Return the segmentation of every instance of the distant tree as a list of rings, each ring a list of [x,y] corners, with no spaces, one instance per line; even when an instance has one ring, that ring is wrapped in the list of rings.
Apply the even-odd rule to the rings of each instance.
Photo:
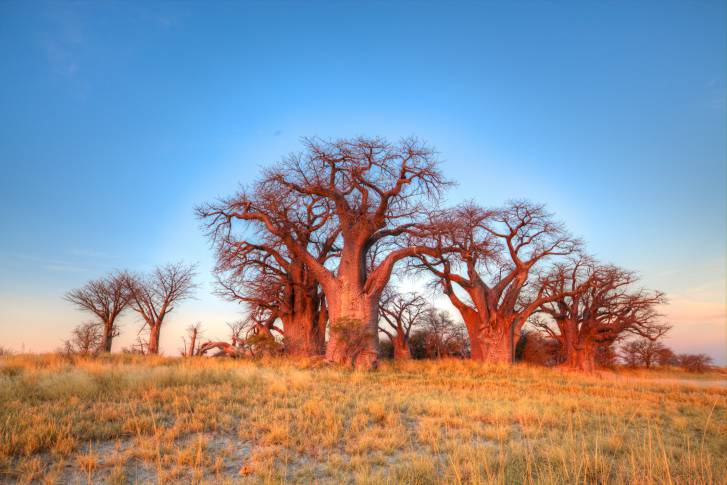
[[[621,359],[626,366],[634,368],[640,366],[642,362],[640,351],[641,342],[637,341],[628,341],[621,346],[619,350],[619,354]]]
[[[132,307],[142,318],[149,332],[149,337],[146,349],[149,354],[158,354],[161,327],[166,316],[174,310],[176,304],[183,300],[190,298],[196,286],[193,280],[195,266],[176,263],[155,268],[151,274],[139,276],[128,276],[125,281],[130,294],[130,303]]]
[[[251,330],[250,319],[242,319],[231,322],[227,322],[226,324],[230,332],[230,341],[234,347],[240,343],[245,340],[246,336]]]
[[[654,341],[660,339],[671,327],[662,321],[657,307],[665,302],[664,293],[637,288],[638,277],[634,273],[615,266],[599,264],[589,257],[578,255],[565,262],[554,265],[549,272],[536,283],[545,294],[552,298],[540,306],[539,312],[548,317],[532,321],[533,325],[559,341],[563,350],[565,365],[587,371],[594,370],[596,353],[599,348],[605,348],[628,336],[642,337]],[[621,349],[631,354],[633,348]]]
[[[705,354],[678,354],[677,360],[680,367],[689,372],[702,373],[707,371],[711,368],[713,360],[711,357]]]
[[[384,359],[390,360],[394,359],[394,349],[392,344],[390,340],[386,339],[379,342],[379,358]],[[414,356],[413,355],[411,347],[411,343],[409,348],[410,352],[410,355]]]
[[[460,323],[454,321],[447,312],[434,309],[429,309],[426,313],[421,325],[411,334],[410,343],[413,358],[424,358],[467,357],[469,353],[469,347],[464,326]]]
[[[69,355],[78,355],[87,356],[96,354],[102,349],[103,338],[102,325],[96,322],[88,322],[76,326],[72,331],[70,339],[65,341],[64,346],[64,352]]]
[[[659,350],[656,357],[656,361],[657,365],[663,367],[674,366],[678,366],[679,363],[676,355],[673,350],[665,346]]]
[[[572,254],[579,246],[581,242],[574,238],[545,210],[544,206],[523,201],[514,201],[501,208],[484,209],[471,202],[438,214],[432,219],[430,231],[424,238],[436,255],[431,256],[423,252],[419,255],[422,264],[440,280],[445,293],[460,313],[467,328],[473,360],[512,363],[514,349],[523,326],[527,320],[549,296],[537,292],[525,294],[525,288],[538,268],[551,258]]]
[[[661,342],[642,337],[641,339],[630,341],[622,346],[622,357],[627,365],[634,366],[642,366],[647,368],[651,368],[658,364],[661,355],[669,350]]]
[[[129,302],[130,295],[126,284],[127,276],[123,273],[115,272],[105,277],[90,281],[83,287],[69,291],[64,298],[83,310],[94,314],[97,318],[102,330],[102,338],[99,343],[103,352],[111,352],[113,338],[119,335],[119,330],[115,320],[125,309]]]
[[[388,336],[393,348],[393,356],[395,360],[411,359],[411,352],[409,346],[409,339],[412,329],[423,323],[428,309],[428,305],[425,299],[414,293],[402,294],[388,287],[383,293],[379,305],[379,310],[382,320],[379,326],[380,331]]]
[[[200,344],[199,339],[202,333],[202,322],[197,322],[187,327],[187,336],[182,338],[183,346],[181,350],[181,355],[189,357],[197,355]]]
[[[302,262],[321,286],[325,295],[330,325],[326,356],[328,360],[368,369],[376,367],[378,360],[378,305],[381,294],[397,262],[429,249],[404,244],[406,233],[414,228],[437,201],[442,189],[448,185],[439,171],[435,153],[417,140],[407,139],[395,144],[376,138],[357,138],[330,142],[314,139],[305,140],[305,153],[294,154],[267,171],[251,191],[244,191],[232,198],[199,210],[201,216],[227,225],[234,220],[247,222],[251,230],[268,233],[284,246],[294,260]],[[314,239],[323,244],[336,230],[336,246],[340,249],[333,260],[321,263],[309,240],[299,238],[300,220],[308,207],[313,207],[319,221],[315,228]],[[353,325],[360,327],[354,334],[366,337],[363,350],[346,341]],[[392,242],[372,266],[368,256],[372,248],[385,242]]]

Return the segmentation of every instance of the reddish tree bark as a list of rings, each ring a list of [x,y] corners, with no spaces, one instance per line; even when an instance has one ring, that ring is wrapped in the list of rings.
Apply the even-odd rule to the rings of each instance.
[[[243,231],[238,238],[233,232],[234,218],[220,217],[221,211],[211,214],[204,209],[200,209],[202,217],[211,217],[210,234],[217,245],[218,262],[215,270],[217,274],[219,293],[230,300],[245,303],[253,319],[259,322],[273,322],[279,318],[283,326],[265,324],[270,330],[282,334],[285,354],[304,356],[321,355],[324,350],[327,319],[327,307],[320,286],[310,270],[301,259],[292,256],[286,244],[271,234],[247,234]],[[317,202],[312,200],[296,218],[296,242],[305,244],[322,264],[333,255],[334,245],[338,232],[333,228],[322,243],[313,239],[314,233],[326,216],[325,212],[317,214]],[[283,215],[274,214],[277,218]]]
[[[116,319],[127,307],[130,297],[126,284],[126,277],[124,273],[112,273],[106,277],[88,282],[84,287],[72,290],[65,295],[66,300],[76,305],[83,310],[91,312],[98,318],[98,322],[102,328],[101,346],[100,351],[111,352],[113,339],[119,334]]]
[[[543,302],[546,296],[541,293],[526,296],[523,291],[536,266],[551,257],[570,254],[580,245],[539,205],[516,201],[501,209],[487,210],[470,203],[437,215],[427,238],[432,249],[437,253],[435,257],[420,257],[421,264],[439,278],[445,293],[462,316],[470,338],[472,359],[494,363],[512,363],[515,349],[524,322]]]
[[[592,258],[581,256],[553,267],[549,275],[538,283],[542,290],[550,298],[541,304],[539,311],[548,316],[551,320],[539,319],[533,320],[533,325],[559,341],[563,352],[565,366],[590,372],[596,368],[596,354],[599,348],[608,346],[627,335],[637,335],[654,341],[664,335],[671,328],[662,322],[656,308],[665,302],[664,293],[635,288],[638,278],[634,273],[611,265],[599,265]]]
[[[412,329],[418,325],[422,324],[428,310],[428,304],[421,296],[413,293],[401,294],[386,288],[380,302],[379,311],[384,323],[379,325],[379,330],[388,336],[393,346],[395,360],[404,360],[412,358],[409,343],[409,339]]]
[[[130,294],[130,303],[133,309],[143,318],[145,326],[149,328],[149,336],[147,350],[148,354],[158,354],[161,328],[166,316],[173,311],[177,303],[190,297],[195,286],[193,280],[194,274],[194,266],[177,263],[155,268],[150,275],[142,276],[127,276],[126,285]]]

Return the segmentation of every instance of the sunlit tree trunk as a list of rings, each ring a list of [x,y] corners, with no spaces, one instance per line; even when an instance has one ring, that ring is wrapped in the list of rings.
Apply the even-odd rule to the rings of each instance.
[[[283,342],[286,354],[293,356],[309,356],[322,355],[325,343],[325,327],[321,328],[321,324],[316,303],[313,299],[307,298],[296,299],[295,312],[281,317],[284,327]]]
[[[114,335],[114,319],[110,319],[104,322],[103,335],[103,339],[102,348],[103,352],[111,352]]]
[[[398,330],[391,341],[394,353],[394,360],[407,360],[411,359],[411,354],[408,342],[404,333]]]
[[[326,296],[329,309],[329,317],[331,324],[328,343],[326,349],[326,356],[327,360],[343,364],[353,364],[356,368],[365,369],[375,369],[378,365],[378,295],[367,295],[363,290],[362,285],[358,285],[349,278],[342,276],[337,283],[337,288],[326,288]]]
[[[160,333],[161,325],[154,325],[150,326],[150,330],[148,346],[147,353],[150,354],[159,354],[159,345]]]

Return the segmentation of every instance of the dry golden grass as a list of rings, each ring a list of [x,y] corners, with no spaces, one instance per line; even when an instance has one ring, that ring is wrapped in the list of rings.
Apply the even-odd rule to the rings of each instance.
[[[113,356],[69,362],[56,355],[4,357],[0,359],[0,481],[24,483],[232,483],[609,483],[727,483],[727,389],[663,384],[651,381],[616,378],[609,374],[587,376],[531,367],[490,367],[462,361],[387,363],[376,373],[359,373],[310,362],[267,361],[263,362]],[[670,374],[652,374],[660,379]]]

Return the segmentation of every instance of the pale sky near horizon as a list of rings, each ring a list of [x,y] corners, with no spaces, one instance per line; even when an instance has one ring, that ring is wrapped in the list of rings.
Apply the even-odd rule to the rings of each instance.
[[[162,350],[176,355],[185,326],[200,319],[213,339],[226,335],[224,323],[239,318],[240,307],[211,295],[212,252],[193,214],[194,205],[234,192],[239,184],[253,181],[260,168],[298,149],[301,136],[342,137],[374,134],[393,139],[414,134],[439,149],[444,173],[459,184],[447,196],[449,204],[471,198],[490,206],[518,197],[545,203],[601,259],[640,272],[645,286],[665,290],[671,303],[662,310],[674,328],[668,341],[677,351],[706,352],[725,365],[727,340],[726,281],[726,105],[727,13],[724,1],[682,2],[561,2],[199,3],[141,2],[54,3],[0,2],[0,302],[0,346],[43,352],[57,348],[73,326],[89,318],[61,299],[66,291],[117,267],[143,272],[158,263],[181,260],[199,263],[197,299],[180,304],[162,330]],[[131,314],[125,316],[117,349],[132,342],[141,323]]]

